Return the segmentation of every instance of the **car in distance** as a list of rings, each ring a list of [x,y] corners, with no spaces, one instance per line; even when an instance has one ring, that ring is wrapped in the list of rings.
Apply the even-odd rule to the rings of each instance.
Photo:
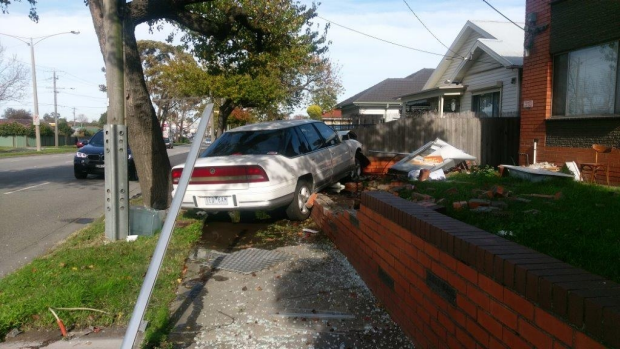
[[[165,137],[164,140],[165,145],[167,149],[171,149],[173,148],[173,144],[171,140],[170,139],[170,138]]]
[[[78,149],[83,147],[84,146],[88,144],[89,140],[86,138],[81,138],[76,141],[76,146]]]
[[[74,157],[74,175],[76,179],[86,179],[89,174],[95,174],[102,175],[105,173],[104,152],[104,136],[103,131],[99,131],[89,140],[88,144],[78,150]],[[130,180],[137,180],[137,172],[131,151],[131,149],[128,149],[128,175]]]
[[[361,153],[361,144],[355,140],[342,141],[336,132],[322,122],[311,120],[285,120],[246,125],[226,132],[201,154],[197,160],[189,184],[182,201],[182,206],[186,208],[197,208],[207,211],[247,211],[285,209],[288,218],[292,220],[303,220],[309,217],[310,211],[305,205],[311,194],[333,184],[346,177],[356,177],[359,173],[359,157]],[[172,168],[173,195],[177,189],[184,165],[179,165]]]

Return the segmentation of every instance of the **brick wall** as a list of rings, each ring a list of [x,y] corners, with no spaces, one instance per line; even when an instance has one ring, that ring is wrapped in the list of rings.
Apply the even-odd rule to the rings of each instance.
[[[318,196],[312,212],[312,217],[344,253],[372,291],[418,348],[620,348],[620,286],[614,283],[502,238],[384,192],[367,192],[362,194],[362,203],[359,211],[338,209],[325,196]]]
[[[533,107],[527,108],[523,107],[521,113],[520,140],[519,153],[527,153],[531,162],[533,160],[533,141],[538,138],[537,151],[537,162],[545,161],[560,164],[569,161],[578,162],[594,162],[594,152],[590,147],[594,142],[619,147],[617,125],[620,119],[604,120],[547,120],[551,117],[553,62],[551,32],[555,33],[554,40],[560,40],[559,46],[575,43],[573,31],[589,33],[588,27],[604,30],[606,40],[617,35],[619,29],[605,22],[597,15],[586,16],[584,12],[595,13],[608,8],[614,9],[619,6],[616,0],[578,1],[565,1],[552,5],[550,0],[526,0],[526,14],[536,13],[537,19],[535,26],[550,25],[547,29],[535,35],[529,56],[524,57],[521,104],[525,101],[533,101]],[[610,181],[616,185],[620,184],[620,152],[614,150],[610,157]],[[580,21],[558,18],[554,23],[563,25],[560,31],[551,26],[551,6],[560,6],[562,10],[556,15],[578,14]],[[601,36],[582,35],[584,40],[595,40]],[[608,9],[604,15],[614,17],[614,21],[619,20]],[[522,155],[519,159],[521,165],[525,165],[526,157]],[[602,176],[597,181],[604,183]],[[582,40],[580,45],[587,46]],[[594,44],[599,42],[592,41],[588,44]],[[584,8],[593,9],[585,12]],[[526,41],[531,34],[526,34]],[[584,128],[583,123],[589,123]],[[578,129],[577,133],[572,131]]]

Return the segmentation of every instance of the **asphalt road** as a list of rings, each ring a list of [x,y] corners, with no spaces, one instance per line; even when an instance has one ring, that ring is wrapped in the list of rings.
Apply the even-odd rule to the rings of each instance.
[[[0,159],[0,278],[42,254],[72,233],[104,214],[104,178],[90,175],[86,180],[75,180],[73,173],[73,153],[68,154],[46,155]],[[167,150],[173,166],[184,161],[189,150],[187,146]],[[130,197],[140,192],[139,182],[130,182]]]

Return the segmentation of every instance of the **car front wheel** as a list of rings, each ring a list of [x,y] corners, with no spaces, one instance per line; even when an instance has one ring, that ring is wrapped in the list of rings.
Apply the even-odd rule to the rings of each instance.
[[[302,221],[308,218],[310,214],[310,209],[305,206],[311,194],[310,184],[304,180],[299,180],[296,187],[293,200],[289,205],[286,210],[286,214],[289,219],[295,221]]]

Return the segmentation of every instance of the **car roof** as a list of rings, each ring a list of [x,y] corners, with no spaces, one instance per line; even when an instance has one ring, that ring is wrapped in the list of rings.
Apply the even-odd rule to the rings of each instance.
[[[304,119],[300,120],[284,120],[264,122],[246,125],[238,127],[227,132],[251,131],[268,130],[273,130],[286,128],[300,125],[305,124],[316,123],[320,121],[315,120]]]

